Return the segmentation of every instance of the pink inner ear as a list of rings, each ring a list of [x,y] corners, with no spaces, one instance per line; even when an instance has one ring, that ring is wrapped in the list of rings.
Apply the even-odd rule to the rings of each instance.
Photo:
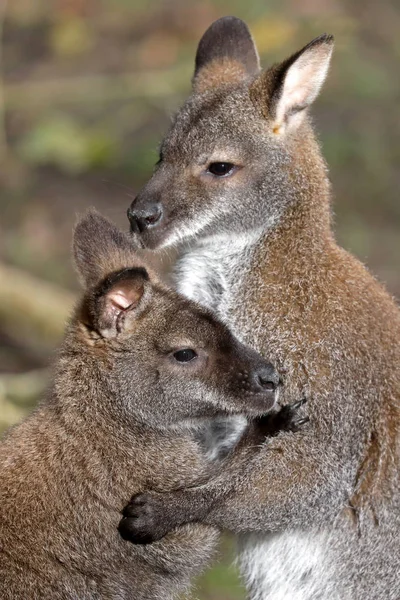
[[[128,298],[124,291],[118,289],[114,291],[109,295],[109,299],[114,306],[122,310],[124,310],[128,308],[133,304],[132,299]]]

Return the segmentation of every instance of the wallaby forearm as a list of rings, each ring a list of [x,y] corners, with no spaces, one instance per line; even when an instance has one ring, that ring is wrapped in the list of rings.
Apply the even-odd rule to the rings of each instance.
[[[323,444],[317,445],[317,440],[313,440],[314,448],[311,452],[310,436],[304,436],[302,440],[296,439],[296,457],[291,453],[280,449],[278,445],[266,444],[259,454],[244,468],[226,469],[224,476],[197,490],[185,490],[177,501],[182,505],[183,495],[191,495],[191,504],[199,506],[201,522],[237,533],[246,532],[278,531],[282,529],[300,527],[311,520],[317,525],[322,516],[320,510],[327,498],[336,496],[337,502],[331,502],[330,515],[323,514],[324,523],[335,515],[344,497],[346,487],[342,471],[334,448],[328,448]],[[330,470],[326,469],[328,462],[331,466]]]
[[[345,491],[349,488],[352,475],[348,468],[345,473],[340,461],[338,448],[318,439],[315,433],[310,429],[302,434],[292,434],[268,441],[260,447],[242,445],[223,465],[216,476],[205,485],[178,490],[167,494],[148,493],[133,497],[124,512],[124,527],[128,539],[137,543],[147,543],[161,538],[169,531],[188,522],[200,522],[237,533],[246,532],[278,531],[282,529],[299,527],[311,521],[317,526],[319,521],[326,523],[336,515],[345,499]],[[329,514],[321,509],[329,496]]]

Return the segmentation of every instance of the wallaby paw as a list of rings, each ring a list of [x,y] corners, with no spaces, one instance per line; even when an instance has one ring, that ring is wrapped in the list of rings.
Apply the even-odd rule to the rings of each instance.
[[[298,432],[310,419],[306,416],[302,415],[299,411],[308,400],[304,398],[289,405],[280,406],[279,410],[271,412],[258,419],[257,424],[257,430],[258,434],[266,438],[270,437],[274,437],[278,435],[282,432]]]
[[[130,501],[124,508],[122,512],[123,517],[118,526],[118,531],[123,539],[135,544],[150,544],[162,538],[168,533],[169,529],[163,526],[163,508],[165,505],[161,495],[153,493],[142,493],[132,497]]]
[[[307,402],[307,398],[302,398],[302,399],[291,404],[286,405],[282,407],[278,414],[278,418],[280,422],[281,430],[286,431],[297,432],[304,425],[310,421],[309,416],[303,416],[299,415],[299,411],[303,405]]]

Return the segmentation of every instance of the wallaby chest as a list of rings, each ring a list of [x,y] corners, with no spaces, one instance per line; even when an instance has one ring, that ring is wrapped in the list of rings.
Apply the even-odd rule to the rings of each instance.
[[[293,530],[278,534],[261,535],[251,534],[241,537],[239,543],[240,552],[239,563],[249,591],[251,600],[316,600],[328,597],[332,600],[344,599],[332,577],[333,573],[328,537],[326,533],[319,533],[305,532]]]
[[[242,293],[242,282],[246,275],[248,260],[253,251],[252,241],[256,238],[256,234],[238,236],[234,238],[230,236],[216,236],[210,239],[201,240],[195,246],[183,251],[175,267],[175,278],[178,291],[187,297],[214,311],[223,320],[230,323],[235,329],[235,312],[236,300]]]

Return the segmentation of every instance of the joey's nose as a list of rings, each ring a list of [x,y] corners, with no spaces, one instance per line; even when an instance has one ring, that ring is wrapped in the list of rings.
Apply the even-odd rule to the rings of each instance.
[[[277,389],[280,382],[280,377],[278,373],[275,369],[272,364],[267,364],[254,371],[253,376],[253,382],[254,387],[260,391],[268,391],[275,392]]]
[[[161,204],[155,203],[147,204],[144,208],[136,207],[135,206],[136,201],[134,201],[127,211],[128,219],[129,219],[132,233],[142,233],[146,230],[157,225],[161,221],[163,213]]]

